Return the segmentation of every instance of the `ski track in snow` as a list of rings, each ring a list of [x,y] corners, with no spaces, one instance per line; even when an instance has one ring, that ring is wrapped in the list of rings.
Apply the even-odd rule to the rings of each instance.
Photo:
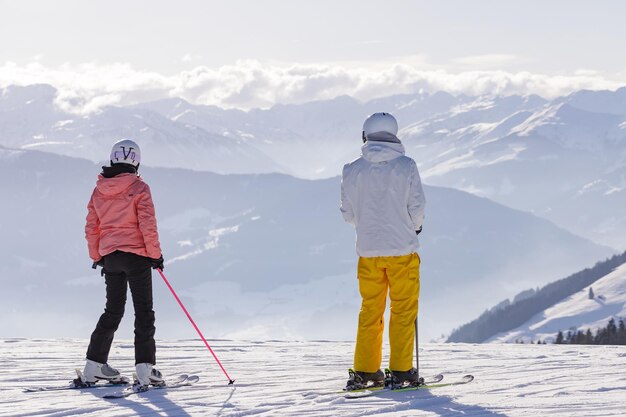
[[[204,345],[199,340],[157,341],[157,368],[172,379],[179,373],[198,374],[201,381],[189,388],[152,391],[123,399],[105,400],[101,396],[120,387],[106,387],[88,390],[24,393],[23,388],[66,384],[73,377],[73,368],[82,367],[87,341],[68,339],[0,339],[0,416],[167,416],[171,417],[204,416],[240,417],[247,416],[428,416],[451,417],[484,416],[624,416],[626,412],[626,355],[624,346],[517,345],[513,344],[427,344],[420,348],[420,364],[423,375],[444,374],[448,380],[472,373],[476,380],[467,385],[349,400],[337,393],[345,383],[353,352],[353,342],[219,341],[210,342],[227,371],[237,381],[231,387]],[[134,368],[134,349],[131,341],[114,341],[109,363],[130,377]]]

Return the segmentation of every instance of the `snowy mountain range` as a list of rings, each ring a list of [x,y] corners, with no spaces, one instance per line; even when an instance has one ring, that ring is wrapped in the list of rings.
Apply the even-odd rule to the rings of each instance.
[[[354,230],[342,221],[338,210],[340,179],[304,180],[280,174],[248,175],[221,175],[202,171],[141,167],[142,175],[152,188],[166,263],[165,272],[207,334],[218,337],[298,338],[353,339],[360,300],[355,275]],[[0,182],[5,198],[0,208],[0,249],[0,275],[4,289],[0,294],[0,312],[4,318],[0,327],[0,335],[53,336],[88,336],[102,308],[104,292],[100,274],[90,268],[83,231],[87,203],[100,168],[92,162],[38,151],[0,148]],[[530,287],[541,285],[611,254],[612,250],[566,232],[547,221],[460,191],[437,187],[425,187],[429,204],[422,242],[422,285],[420,327],[425,340],[450,330],[468,316],[476,315],[488,305]],[[180,310],[163,284],[155,282],[157,323],[161,337],[185,337],[187,329],[180,329]]]
[[[626,247],[626,220],[622,208],[626,202],[624,188],[626,177],[626,109],[621,105],[626,99],[626,87],[614,92],[581,92],[550,102],[534,97],[513,97],[486,99],[459,106],[446,114],[408,126],[403,130],[405,143],[409,152],[419,161],[425,181],[431,184],[447,186],[468,191],[549,219],[568,230],[618,248]]]
[[[594,334],[597,329],[605,327],[611,318],[618,320],[626,318],[626,262],[613,271],[590,285],[537,314],[530,320],[521,326],[507,332],[499,334],[491,338],[489,342],[511,343],[521,341],[526,343],[539,340],[554,343],[558,331],[575,333],[579,331],[586,332],[589,328]],[[593,298],[589,298],[590,289],[592,289]]]
[[[59,154],[89,159],[95,162],[106,160],[112,143],[122,138],[132,138],[141,144],[144,156],[153,166],[175,167],[222,172],[273,172],[283,170],[275,162],[257,149],[246,144],[244,139],[227,136],[225,132],[218,134],[190,125],[170,120],[154,112],[135,108],[124,108],[108,107],[99,112],[86,115],[77,115],[62,111],[55,103],[56,90],[49,85],[36,85],[27,87],[7,87],[0,95],[0,144],[7,147],[42,150]]]
[[[239,139],[250,138],[249,143],[273,158],[287,173],[305,178],[317,178],[338,175],[343,163],[354,158],[358,144],[358,129],[367,114],[384,109],[392,111],[401,123],[400,135],[409,155],[416,159],[426,183],[459,189],[544,217],[574,233],[584,235],[597,242],[620,249],[626,247],[626,216],[620,208],[626,205],[626,107],[626,87],[614,92],[596,92],[582,91],[550,102],[536,96],[484,97],[451,96],[445,93],[395,96],[364,103],[345,97],[329,101],[289,106],[277,106],[267,110],[255,110],[248,113],[221,110],[204,106],[192,106],[179,100],[144,104],[141,108],[153,110],[168,118],[211,130],[219,126],[222,132],[232,132],[244,125],[245,133],[239,132]],[[222,115],[218,124],[216,113]]]
[[[309,179],[329,178],[338,175],[344,163],[359,155],[361,121],[369,114],[382,109],[393,112],[400,122],[400,135],[410,156],[417,160],[425,183],[463,190],[545,218],[574,233],[620,250],[626,247],[626,215],[622,209],[626,203],[626,87],[615,91],[581,91],[549,101],[536,96],[481,97],[455,96],[446,93],[399,95],[363,103],[345,96],[331,100],[253,110],[246,112],[193,104],[174,98],[124,107],[109,107],[97,113],[78,115],[62,111],[55,103],[56,90],[47,84],[23,87],[9,86],[0,92],[0,145],[13,148],[35,149],[97,161],[105,161],[111,142],[122,137],[132,137],[142,144],[147,165],[184,168],[222,173],[283,173]]]

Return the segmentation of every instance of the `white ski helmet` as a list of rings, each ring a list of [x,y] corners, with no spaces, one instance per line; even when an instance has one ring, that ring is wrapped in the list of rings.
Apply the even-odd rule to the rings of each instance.
[[[110,155],[111,165],[118,163],[124,163],[132,165],[136,168],[138,167],[141,161],[141,154],[139,146],[133,141],[128,139],[124,139],[115,143],[112,148]]]
[[[382,112],[378,112],[369,116],[365,121],[363,125],[363,130],[362,137],[363,141],[366,141],[367,137],[372,134],[380,132],[385,132],[396,136],[398,132],[398,125],[396,119],[389,113]]]

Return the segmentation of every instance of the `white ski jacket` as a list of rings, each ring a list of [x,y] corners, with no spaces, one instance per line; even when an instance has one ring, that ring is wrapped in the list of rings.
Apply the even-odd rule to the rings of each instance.
[[[345,165],[343,171],[341,189],[341,205],[340,209],[345,221],[356,227],[356,250],[359,257],[400,256],[416,252],[419,244],[416,232],[422,226],[424,215],[425,199],[419,174],[415,161],[406,156],[403,145],[394,136],[395,142],[377,141],[370,137],[362,147],[362,156],[354,161]]]

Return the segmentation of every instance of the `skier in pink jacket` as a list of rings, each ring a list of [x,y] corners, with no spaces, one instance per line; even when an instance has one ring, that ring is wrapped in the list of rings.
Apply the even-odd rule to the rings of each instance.
[[[95,267],[101,265],[106,284],[106,306],[92,334],[87,353],[87,360],[81,380],[85,384],[93,384],[100,379],[115,382],[121,381],[120,372],[107,364],[114,335],[123,317],[126,301],[127,287],[130,287],[135,313],[135,361],[138,380],[143,385],[163,383],[162,373],[152,367],[156,364],[155,334],[151,272],[150,268],[163,269],[163,259],[159,241],[154,207],[149,186],[137,174],[141,159],[140,147],[134,142],[126,139],[114,144],[110,156],[111,165],[103,167],[89,202],[85,230],[89,253]]]

